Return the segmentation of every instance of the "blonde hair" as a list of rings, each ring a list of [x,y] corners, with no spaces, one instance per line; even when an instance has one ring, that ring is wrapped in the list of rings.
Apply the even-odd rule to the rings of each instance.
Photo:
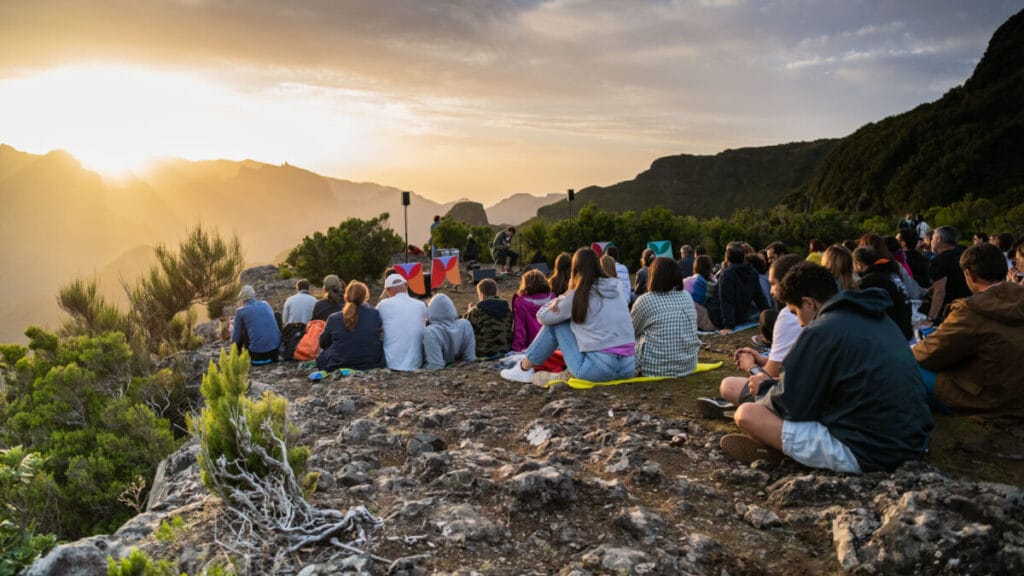
[[[368,288],[364,283],[357,281],[352,281],[347,286],[344,293],[345,303],[342,312],[345,325],[350,332],[355,330],[359,318],[358,309],[361,304],[365,302],[368,296]]]
[[[606,276],[610,278],[617,278],[616,264],[616,260],[610,256],[604,254],[600,259],[600,266]]]
[[[855,284],[853,276],[853,254],[845,247],[838,244],[834,244],[826,249],[823,254],[821,264],[830,271],[837,280],[840,290],[846,290],[855,288]]]

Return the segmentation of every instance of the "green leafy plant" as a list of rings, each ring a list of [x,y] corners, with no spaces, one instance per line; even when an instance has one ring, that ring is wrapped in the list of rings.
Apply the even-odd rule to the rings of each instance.
[[[128,556],[116,562],[111,556],[107,558],[108,576],[178,576],[179,572],[175,569],[174,564],[166,560],[154,561],[143,551],[134,548]]]
[[[249,361],[248,352],[239,353],[235,346],[221,352],[218,364],[211,362],[202,382],[201,391],[206,403],[198,418],[189,422],[189,429],[200,437],[202,448],[198,457],[204,485],[227,501],[230,497],[228,489],[239,482],[238,477],[245,474],[258,477],[270,474],[267,462],[259,453],[266,453],[271,459],[286,461],[297,478],[302,478],[309,454],[308,447],[281,448],[295,442],[300,431],[287,420],[287,400],[268,391],[255,401],[247,398]],[[256,451],[248,451],[240,443],[237,427],[244,424],[247,428],[244,435],[256,446]],[[217,464],[221,459],[224,463],[223,470]],[[309,478],[308,482],[315,482],[315,478]]]
[[[285,263],[294,268],[297,276],[313,279],[322,278],[328,274],[339,274],[342,278],[369,281],[379,278],[388,265],[393,254],[403,251],[405,241],[388,226],[389,215],[385,213],[371,220],[349,219],[336,226],[329,228],[326,233],[317,232],[304,238],[300,244],[289,253]]]

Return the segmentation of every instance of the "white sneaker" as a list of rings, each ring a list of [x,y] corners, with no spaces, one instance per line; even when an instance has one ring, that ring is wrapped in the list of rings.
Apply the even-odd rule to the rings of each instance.
[[[513,366],[518,364],[526,357],[526,353],[516,353],[510,352],[499,360],[499,365],[504,368]]]
[[[501,370],[500,375],[504,378],[511,381],[523,383],[531,383],[535,370],[532,368],[528,370],[523,370],[520,363],[516,363],[513,367]]]

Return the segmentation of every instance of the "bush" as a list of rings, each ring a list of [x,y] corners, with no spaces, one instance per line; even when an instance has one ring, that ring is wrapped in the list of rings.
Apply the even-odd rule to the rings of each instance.
[[[53,546],[56,542],[54,535],[38,536],[33,534],[33,518],[39,508],[40,501],[38,497],[48,480],[42,472],[43,458],[37,453],[24,451],[20,445],[12,448],[0,450],[0,575],[15,574]]]
[[[187,234],[186,238],[175,251],[161,245],[156,248],[158,263],[134,286],[128,289],[133,321],[145,337],[149,351],[169,353],[177,349],[188,348],[195,344],[191,337],[191,326],[195,319],[191,317],[175,323],[175,316],[190,310],[194,305],[205,304],[210,318],[218,318],[224,305],[233,301],[239,288],[237,279],[245,262],[237,236],[225,241],[215,230],[208,231],[199,225]]]
[[[371,220],[349,219],[336,226],[329,228],[326,234],[317,231],[312,237],[308,236],[288,254],[286,263],[293,268],[297,276],[318,280],[329,274],[337,274],[347,280],[355,279],[368,282],[380,277],[389,264],[392,254],[404,251],[405,243],[388,225],[389,214],[385,213]]]
[[[271,473],[264,459],[246,453],[240,448],[236,427],[242,416],[255,445],[277,460],[286,460],[297,478],[303,476],[309,454],[308,447],[291,447],[284,455],[274,437],[284,440],[285,446],[294,443],[301,431],[287,421],[287,400],[268,391],[255,401],[247,399],[249,359],[247,351],[240,354],[233,345],[229,351],[222,351],[218,364],[211,362],[202,382],[201,390],[206,403],[198,419],[189,421],[189,429],[201,439],[199,461],[203,482],[213,493],[228,501],[228,488],[237,485],[235,480],[219,473],[216,464],[223,457],[229,475],[250,474],[261,477]]]
[[[110,557],[107,558],[108,576],[175,576],[179,574],[172,563],[166,560],[155,562],[143,551],[135,549],[127,557],[117,561]]]
[[[140,476],[151,479],[160,460],[174,449],[177,443],[167,420],[156,416],[151,409],[131,397],[132,386],[142,386],[149,380],[131,377],[131,352],[122,333],[117,332],[60,339],[40,329],[30,329],[32,357],[15,350],[6,351],[5,356],[19,357],[12,383],[4,389],[6,408],[0,420],[0,443],[10,445],[21,444],[45,458],[31,499],[35,504],[28,515],[30,522],[63,538],[71,538],[115,528],[134,513],[130,507],[118,501],[118,496]]]
[[[79,278],[60,288],[58,295],[58,303],[61,309],[71,317],[62,327],[61,333],[65,335],[90,335],[105,332],[116,332],[128,333],[129,328],[128,317],[98,294],[96,280],[86,281]]]

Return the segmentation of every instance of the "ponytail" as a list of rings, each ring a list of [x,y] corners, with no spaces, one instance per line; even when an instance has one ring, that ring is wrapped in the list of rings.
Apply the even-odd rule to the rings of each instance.
[[[359,314],[359,306],[366,301],[368,294],[368,288],[364,283],[357,281],[353,281],[348,284],[344,294],[345,302],[342,312],[345,325],[348,331],[353,332],[358,324]]]

